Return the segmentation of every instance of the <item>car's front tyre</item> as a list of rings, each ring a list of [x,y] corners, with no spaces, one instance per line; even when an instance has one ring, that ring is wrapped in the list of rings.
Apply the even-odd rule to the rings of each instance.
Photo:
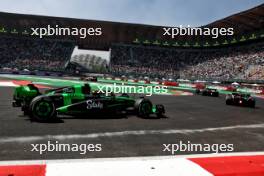
[[[137,114],[139,117],[148,118],[151,113],[152,115],[152,105],[151,101],[147,99],[141,98],[142,99],[137,99],[135,103],[134,107],[137,113]]]

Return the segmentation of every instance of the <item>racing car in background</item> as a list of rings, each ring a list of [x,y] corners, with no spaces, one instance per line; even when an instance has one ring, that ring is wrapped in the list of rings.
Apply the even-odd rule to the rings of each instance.
[[[83,76],[79,78],[81,79],[79,80],[83,81],[96,82],[98,81],[97,77],[89,76],[90,77]]]
[[[13,100],[13,107],[20,107],[24,113],[24,115],[28,115],[34,120],[41,122],[45,122],[54,120],[58,118],[57,115],[62,114],[74,116],[81,116],[86,117],[93,116],[99,114],[108,114],[106,115],[115,114],[134,114],[140,117],[147,118],[152,114],[156,114],[158,118],[159,117],[164,117],[165,109],[163,105],[159,104],[153,105],[151,101],[143,97],[139,98],[130,97],[130,96],[126,94],[122,94],[118,96],[114,94],[108,95],[96,92],[92,92],[89,84],[71,86],[52,89],[47,90],[44,94],[40,93],[39,89],[32,84],[28,84],[30,85],[17,87],[15,90]]]
[[[208,88],[202,89],[201,90],[199,89],[196,90],[197,95],[198,94],[202,94],[200,95],[206,96],[219,97],[219,93],[217,89]]]
[[[231,93],[233,94],[228,94],[226,97],[226,105],[231,105],[244,106],[254,108],[256,103],[256,101],[250,94],[240,93]]]

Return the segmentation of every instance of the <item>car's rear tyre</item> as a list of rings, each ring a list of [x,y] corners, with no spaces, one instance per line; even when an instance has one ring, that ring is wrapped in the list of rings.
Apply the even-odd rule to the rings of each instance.
[[[228,98],[227,100],[226,98],[226,105],[231,105],[232,104],[232,100]]]
[[[141,117],[145,118],[149,117],[150,114],[152,114],[152,104],[150,100],[142,98],[143,99],[140,99],[136,100],[135,104],[134,106],[138,116]]]
[[[34,120],[38,121],[39,122],[48,122],[52,121],[56,119],[56,109],[54,104],[51,99],[50,99],[47,97],[35,97],[37,98],[33,99],[30,105],[30,117]]]

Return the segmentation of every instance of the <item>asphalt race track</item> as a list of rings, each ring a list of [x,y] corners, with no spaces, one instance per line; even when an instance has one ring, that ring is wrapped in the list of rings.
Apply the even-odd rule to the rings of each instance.
[[[60,159],[110,157],[149,156],[164,155],[170,155],[171,153],[167,151],[163,151],[163,144],[177,144],[181,141],[202,144],[234,144],[234,152],[259,151],[263,151],[264,147],[264,100],[257,99],[256,109],[231,106],[226,106],[224,98],[205,97],[197,95],[193,96],[153,96],[149,98],[155,103],[160,103],[165,105],[167,118],[161,119],[144,119],[133,116],[129,116],[126,118],[116,118],[105,115],[105,117],[96,117],[80,118],[62,117],[61,121],[57,123],[45,123],[31,122],[27,117],[23,116],[19,108],[11,107],[13,88],[1,87],[0,90],[0,160],[49,159]],[[102,144],[102,151],[96,152],[87,152],[85,155],[78,152],[48,152],[41,155],[37,152],[32,150],[31,144],[47,144],[48,140],[52,142],[58,141],[59,143],[76,144]],[[178,152],[176,154],[204,153],[202,152]]]

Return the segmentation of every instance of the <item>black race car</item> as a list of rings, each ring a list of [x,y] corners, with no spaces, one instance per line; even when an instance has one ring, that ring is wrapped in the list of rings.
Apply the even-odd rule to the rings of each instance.
[[[199,89],[197,89],[196,92],[197,94],[201,94],[203,96],[207,96],[218,97],[219,95],[219,91],[218,93],[217,89],[206,88],[201,90]]]
[[[93,76],[89,77],[83,76],[85,77],[80,77],[80,80],[85,81],[93,82],[97,82],[98,81],[97,77],[91,77]]]
[[[231,93],[233,94],[228,94],[226,97],[226,105],[232,105],[243,106],[250,107],[254,108],[256,103],[256,101],[250,94],[240,93]]]

